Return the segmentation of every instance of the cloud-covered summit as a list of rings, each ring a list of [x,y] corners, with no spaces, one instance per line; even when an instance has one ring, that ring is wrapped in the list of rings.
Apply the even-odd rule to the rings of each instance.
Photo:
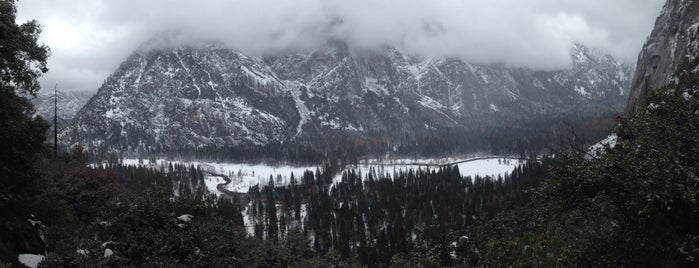
[[[299,50],[313,49],[330,38],[345,40],[351,47],[372,48],[384,45],[393,45],[409,53],[427,57],[457,57],[469,62],[486,63],[495,62],[515,66],[549,70],[567,67],[571,62],[569,52],[573,43],[579,43],[606,51],[630,63],[634,60],[662,5],[663,0],[587,0],[494,0],[482,1],[460,0],[206,0],[199,1],[142,0],[97,1],[59,0],[23,0],[18,2],[18,22],[36,18],[44,27],[43,41],[52,48],[53,54],[49,61],[50,72],[42,81],[47,85],[57,83],[65,88],[84,89],[96,89],[104,78],[130,53],[155,34],[170,29],[176,29],[186,37],[183,42],[196,42],[200,40],[218,40],[247,54],[260,55],[292,49]]]

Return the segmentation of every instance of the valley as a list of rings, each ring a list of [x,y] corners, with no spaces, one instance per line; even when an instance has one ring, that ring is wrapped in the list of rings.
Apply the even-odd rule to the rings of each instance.
[[[201,3],[155,0],[142,3],[99,1],[86,5],[75,0],[58,3],[0,0],[0,261],[0,267],[697,267],[699,256],[699,1],[679,0],[559,2],[539,1],[448,1],[406,0],[397,5],[390,1],[217,1]]]
[[[301,166],[257,164],[187,161],[158,159],[154,161],[127,158],[122,160],[121,165],[143,167],[167,172],[173,164],[199,168],[205,175],[206,187],[209,192],[218,195],[225,194],[218,190],[219,184],[225,184],[224,189],[237,193],[247,193],[250,187],[255,186],[263,187],[271,182],[277,187],[288,187],[291,183],[292,173],[297,185],[305,172],[314,172],[328,167],[321,164],[313,166]],[[449,158],[385,159],[368,159],[361,163],[336,168],[333,182],[338,183],[342,181],[342,175],[347,172],[353,172],[366,175],[370,173],[379,174],[386,177],[390,177],[398,173],[421,169],[437,169],[441,167],[449,167],[456,166],[463,177],[504,177],[521,164],[525,163],[526,159],[507,156],[479,156],[468,158]],[[231,181],[226,183],[223,176],[227,177]]]

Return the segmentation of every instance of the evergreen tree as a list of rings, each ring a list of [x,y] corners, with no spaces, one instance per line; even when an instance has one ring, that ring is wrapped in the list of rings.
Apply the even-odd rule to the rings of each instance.
[[[16,21],[16,8],[14,0],[1,0],[0,5],[0,142],[2,148],[0,152],[0,210],[0,247],[0,261],[16,262],[17,251],[28,251],[27,246],[31,243],[26,240],[30,235],[21,230],[31,229],[31,227],[25,229],[27,216],[26,200],[37,193],[37,182],[39,175],[36,167],[48,127],[45,121],[38,117],[33,118],[34,109],[25,96],[34,96],[39,89],[38,78],[47,71],[46,62],[49,52],[48,47],[37,43],[41,29],[40,25],[34,20],[18,25]]]
[[[41,149],[47,127],[46,123],[39,118],[32,118],[33,108],[31,104],[22,94],[35,95],[39,89],[38,77],[47,71],[46,62],[49,52],[48,47],[37,43],[41,29],[40,25],[35,21],[30,21],[20,25],[16,24],[16,8],[13,0],[2,0],[0,4],[0,58],[3,62],[0,68],[0,144],[4,145],[0,153],[0,188],[3,194],[12,194],[23,195],[29,193],[36,175],[34,168],[37,154]]]

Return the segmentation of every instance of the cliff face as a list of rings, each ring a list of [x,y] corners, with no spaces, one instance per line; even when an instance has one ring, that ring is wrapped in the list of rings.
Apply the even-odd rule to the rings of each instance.
[[[699,74],[699,1],[691,0],[668,0],[657,20],[654,28],[639,55],[636,70],[632,80],[629,99],[625,111],[627,115],[631,115],[646,105],[645,97],[648,92],[656,90],[678,80],[679,76],[683,74]]]

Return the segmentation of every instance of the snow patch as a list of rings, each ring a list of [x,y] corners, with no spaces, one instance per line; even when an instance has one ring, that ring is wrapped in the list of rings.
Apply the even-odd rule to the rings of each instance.
[[[458,124],[457,122],[448,115],[441,110],[446,109],[446,107],[439,102],[427,96],[423,95],[422,95],[420,100],[417,102],[422,106],[430,109],[441,114],[453,122]]]
[[[296,137],[301,134],[304,125],[311,120],[310,112],[305,103],[300,97],[301,96],[301,92],[298,87],[290,86],[291,90],[290,91],[296,107],[298,112],[299,112],[300,118],[294,137]]]
[[[32,226],[37,227],[35,226],[39,226],[43,223],[41,221],[29,219],[28,220]]]
[[[221,195],[222,194],[217,188],[219,184],[224,183],[226,183],[224,179],[218,176],[205,176],[204,179],[205,184],[209,192],[217,195]]]
[[[615,133],[611,133],[608,137],[589,147],[588,151],[592,156],[597,157],[603,154],[604,154],[606,146],[609,146],[610,149],[614,148],[617,142],[618,138],[618,137]],[[590,158],[588,155],[588,159]]]
[[[178,59],[180,64],[185,71],[187,72],[190,77],[192,81],[192,85],[196,88],[198,92],[198,96],[202,95],[201,94],[201,89],[197,84],[194,76],[191,72],[191,70],[187,67],[186,66],[179,53],[176,49],[174,53]]]
[[[169,161],[162,159],[157,159],[154,164],[139,164],[138,159],[123,159],[123,165],[130,165],[134,166],[139,165],[158,170],[162,168],[166,170],[170,164],[178,164],[188,166],[195,165],[193,166],[205,167],[208,171],[227,176],[231,179],[231,183],[227,184],[225,189],[235,192],[246,193],[250,187],[257,185],[267,185],[271,176],[276,186],[290,184],[291,173],[293,174],[297,181],[300,181],[305,171],[314,171],[318,168],[315,166],[300,166],[278,165],[238,163],[207,162],[187,161]],[[219,177],[209,176],[205,176],[204,180],[207,187],[211,193],[220,194],[220,192],[216,189],[217,185],[225,181]]]
[[[327,126],[332,129],[340,129],[342,128],[342,124],[339,118],[337,117],[336,117],[329,120],[324,120],[320,122],[321,126]]]
[[[104,250],[104,257],[106,258],[110,257],[115,253],[110,249],[108,248]]]
[[[482,177],[487,176],[496,177],[500,176],[503,177],[510,173],[518,166],[526,162],[525,161],[512,159],[502,158],[503,159],[497,158],[499,159],[484,159],[461,163],[457,164],[459,171],[463,177],[474,177],[478,175]]]
[[[376,78],[372,78],[366,77],[365,80],[366,89],[375,93],[380,96],[383,95],[389,95],[388,91],[383,85],[379,84],[377,79]]]
[[[355,173],[360,174],[366,179],[366,175],[371,172],[378,176],[390,177],[400,172],[406,172],[410,170],[423,170],[428,169],[433,170],[452,163],[457,166],[462,177],[489,176],[493,177],[504,176],[510,173],[518,166],[525,163],[527,161],[510,158],[489,158],[481,159],[477,157],[475,158],[435,158],[413,159],[397,159],[386,161],[377,160],[375,159],[356,165],[347,166],[344,170],[333,178],[333,182],[338,183],[342,181],[342,173],[354,170]]]
[[[190,222],[193,217],[192,215],[188,214],[184,214],[182,215],[178,217],[177,216],[177,220],[181,221],[182,222]]]
[[[31,254],[22,254],[18,255],[18,261],[24,265],[28,266],[29,267],[34,268],[38,267],[39,263],[45,259],[45,255]]]
[[[585,87],[576,85],[574,88],[575,91],[579,94],[585,97],[589,97],[590,95],[591,94],[587,91],[586,91]]]
[[[246,75],[249,79],[251,79],[256,86],[260,86],[265,87],[276,82],[280,81],[275,77],[267,74],[261,73],[251,70],[245,66],[241,64],[240,68]]]

